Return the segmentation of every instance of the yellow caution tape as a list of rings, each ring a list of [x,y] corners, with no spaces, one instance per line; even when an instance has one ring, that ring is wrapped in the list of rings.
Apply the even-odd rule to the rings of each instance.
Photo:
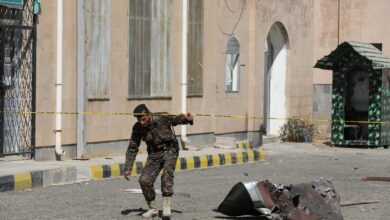
[[[372,121],[350,120],[351,121],[345,120],[330,120],[326,119],[306,118],[295,118],[297,117],[287,118],[266,117],[258,116],[252,116],[230,115],[212,114],[192,113],[193,116],[208,117],[232,118],[237,119],[257,119],[261,120],[265,119],[276,120],[281,120],[286,121],[291,119],[294,120],[302,120],[308,122],[328,122],[351,123],[374,124],[390,124],[390,121]],[[119,112],[62,112],[40,111],[0,111],[0,114],[23,114],[40,115],[40,114],[44,115],[46,114],[51,115],[55,115],[59,114],[64,115],[103,115],[101,116],[108,115],[116,115],[127,116],[131,115],[134,116],[139,115],[143,115],[143,113]],[[181,114],[163,113],[157,113],[158,115],[169,116],[176,116]]]

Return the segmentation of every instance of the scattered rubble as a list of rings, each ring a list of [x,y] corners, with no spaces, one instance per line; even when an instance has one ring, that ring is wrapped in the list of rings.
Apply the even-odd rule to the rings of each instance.
[[[230,216],[237,216],[248,215],[261,216],[269,219],[292,220],[332,219],[339,220],[343,219],[340,206],[340,198],[336,192],[333,183],[329,180],[325,178],[321,178],[317,180],[309,183],[303,183],[291,185],[278,185],[274,184],[268,180],[262,181],[255,181],[247,183],[238,183],[233,187],[224,200],[218,207],[218,212]]]

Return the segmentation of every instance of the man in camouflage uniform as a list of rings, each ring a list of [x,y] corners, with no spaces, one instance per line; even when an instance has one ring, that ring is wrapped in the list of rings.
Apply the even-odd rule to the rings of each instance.
[[[161,180],[161,186],[163,198],[163,217],[170,217],[171,213],[171,199],[173,192],[173,183],[175,167],[179,152],[178,143],[171,127],[181,124],[193,124],[193,118],[190,113],[173,116],[160,115],[150,113],[147,107],[143,104],[136,106],[133,112],[137,120],[133,127],[131,137],[126,155],[124,178],[128,180],[131,174],[133,164],[135,160],[141,140],[147,143],[148,158],[139,180],[142,191],[150,209],[142,215],[145,218],[152,218],[158,216],[158,211],[155,199],[156,196],[154,187],[154,183],[159,173],[163,169]]]

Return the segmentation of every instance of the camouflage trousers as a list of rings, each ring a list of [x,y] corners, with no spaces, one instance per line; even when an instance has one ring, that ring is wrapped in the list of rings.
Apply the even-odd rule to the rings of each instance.
[[[139,180],[140,185],[144,196],[146,201],[150,201],[155,200],[156,195],[154,187],[154,183],[161,170],[163,170],[161,177],[161,190],[164,197],[168,196],[172,196],[173,192],[174,178],[174,173],[178,156],[178,150],[172,147],[172,148],[159,152],[149,154],[146,163]]]

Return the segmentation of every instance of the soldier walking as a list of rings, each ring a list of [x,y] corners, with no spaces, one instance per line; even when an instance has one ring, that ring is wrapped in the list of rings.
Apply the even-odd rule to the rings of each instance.
[[[133,113],[137,120],[132,129],[131,137],[126,154],[126,158],[124,174],[124,178],[129,180],[131,173],[133,164],[135,160],[141,140],[145,142],[147,146],[148,156],[145,166],[139,179],[140,186],[149,208],[147,212],[143,213],[142,217],[147,218],[152,218],[158,216],[158,209],[155,200],[156,195],[154,187],[154,183],[159,173],[163,169],[161,180],[161,186],[163,198],[163,217],[171,217],[171,200],[173,193],[173,183],[175,167],[179,152],[179,146],[172,127],[181,124],[193,124],[193,116],[189,113],[176,116],[169,116],[150,113],[145,104],[140,104],[134,109]]]

